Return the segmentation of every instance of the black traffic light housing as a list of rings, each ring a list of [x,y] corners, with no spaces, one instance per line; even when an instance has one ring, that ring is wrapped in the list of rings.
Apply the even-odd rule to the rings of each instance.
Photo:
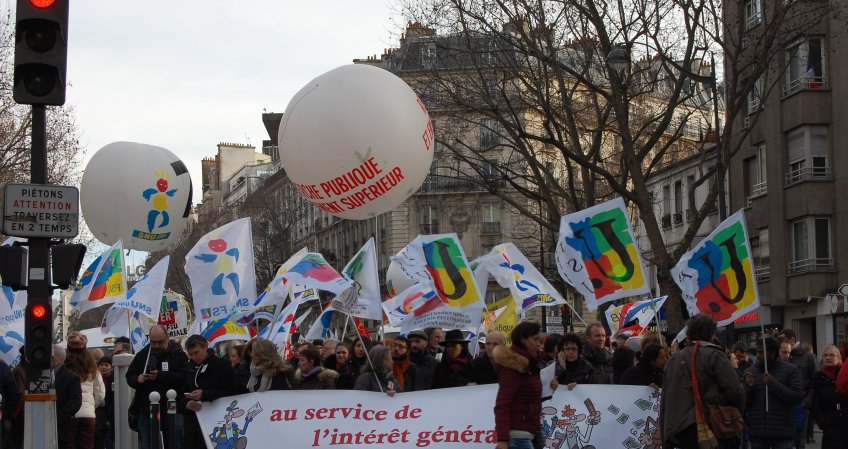
[[[52,282],[62,289],[67,289],[76,284],[78,274],[82,265],[86,250],[86,246],[81,244],[55,244],[50,246],[50,255],[52,274]]]
[[[53,337],[53,318],[52,305],[50,299],[38,298],[34,299],[30,298],[26,307],[25,322],[25,353],[27,361],[36,369],[45,370],[51,368]]]
[[[14,77],[13,96],[18,104],[61,105],[65,104],[69,5],[69,0],[17,0],[15,43]]]
[[[27,275],[28,249],[21,246],[0,246],[0,284],[11,288],[15,291],[25,289],[27,285]]]

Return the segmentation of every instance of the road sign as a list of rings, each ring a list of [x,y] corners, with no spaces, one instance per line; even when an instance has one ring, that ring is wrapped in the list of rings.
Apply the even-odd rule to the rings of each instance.
[[[33,184],[6,184],[4,190],[3,233],[11,236],[26,237],[72,238],[78,234],[79,228],[79,190],[72,186],[64,186]]]
[[[838,292],[839,294],[843,296],[848,297],[848,284],[843,284],[839,287]]]

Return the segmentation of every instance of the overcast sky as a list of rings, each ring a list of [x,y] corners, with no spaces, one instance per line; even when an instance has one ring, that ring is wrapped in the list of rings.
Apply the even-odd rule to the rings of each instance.
[[[87,159],[107,143],[125,140],[166,147],[182,159],[190,169],[195,189],[194,203],[200,202],[200,158],[215,155],[218,142],[250,143],[261,151],[262,140],[269,138],[260,119],[264,110],[283,113],[291,97],[309,80],[333,68],[380,52],[397,40],[392,10],[388,0],[261,0],[177,1],[173,0],[83,0],[70,3],[68,74],[69,87],[67,102],[75,108]],[[7,5],[15,3],[10,0],[1,0]]]

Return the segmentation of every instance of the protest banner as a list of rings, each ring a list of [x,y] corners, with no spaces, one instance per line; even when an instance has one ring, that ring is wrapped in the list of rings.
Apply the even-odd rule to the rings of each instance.
[[[498,385],[475,386],[403,393],[390,397],[382,393],[358,391],[270,391],[233,396],[206,403],[197,415],[203,432],[210,437],[206,447],[226,447],[253,448],[276,447],[283,441],[288,448],[362,447],[393,448],[492,448],[496,443],[494,408]],[[659,447],[658,414],[661,393],[652,387],[593,385],[578,385],[572,391],[560,387],[550,400],[542,404],[543,431],[550,449],[567,449],[583,447],[636,449]]]

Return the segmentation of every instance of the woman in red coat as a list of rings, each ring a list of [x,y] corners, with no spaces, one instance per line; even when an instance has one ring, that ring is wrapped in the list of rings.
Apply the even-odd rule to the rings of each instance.
[[[542,344],[539,325],[532,322],[521,322],[511,332],[512,348],[507,348],[500,346],[495,349],[493,357],[499,381],[499,387],[494,408],[496,433],[498,442],[495,449],[533,449],[533,438],[541,429],[541,399],[542,387],[539,372],[538,357]]]

